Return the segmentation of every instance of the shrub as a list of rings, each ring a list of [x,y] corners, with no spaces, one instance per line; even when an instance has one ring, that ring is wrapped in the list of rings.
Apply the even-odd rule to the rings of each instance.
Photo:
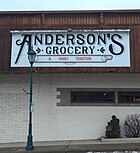
[[[124,124],[125,136],[131,138],[133,138],[140,137],[140,114],[132,114],[127,116]]]
[[[115,117],[117,116],[113,115],[111,121],[107,123],[109,124],[106,126],[106,138],[120,138],[120,130],[119,119]]]

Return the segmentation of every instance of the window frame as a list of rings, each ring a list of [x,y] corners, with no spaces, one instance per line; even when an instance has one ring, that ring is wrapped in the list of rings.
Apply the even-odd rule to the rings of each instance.
[[[57,99],[59,102],[58,101],[57,106],[140,106],[140,103],[120,103],[119,100],[119,92],[140,92],[140,89],[138,88],[122,88],[124,89],[120,88],[57,88],[57,90],[59,94],[57,95]],[[115,92],[115,96],[114,103],[113,102],[109,103],[101,102],[97,103],[91,102],[93,103],[88,102],[84,102],[80,103],[81,102],[75,103],[77,102],[71,102],[71,92],[73,92],[74,91],[98,91],[111,92]]]

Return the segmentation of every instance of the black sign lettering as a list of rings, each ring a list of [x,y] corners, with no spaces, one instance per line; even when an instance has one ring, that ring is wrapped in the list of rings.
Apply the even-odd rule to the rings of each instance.
[[[62,54],[66,54],[66,49],[63,45],[61,48],[60,46],[60,53]]]
[[[34,42],[34,43],[36,46],[38,41],[40,43],[38,44],[43,44],[43,40],[42,42],[43,38],[42,40],[43,37],[41,33],[39,36],[35,35]],[[40,39],[39,37],[40,35]]]
[[[75,46],[75,54],[81,54],[80,49],[82,48],[79,46]]]
[[[95,35],[93,34],[88,34],[87,37],[87,42],[90,46],[91,45],[95,43]]]
[[[84,35],[82,34],[78,34],[77,37],[77,44],[82,45],[84,44],[85,40],[84,39]]]
[[[58,50],[60,49],[56,46],[53,46],[53,54],[59,54]]]
[[[64,40],[62,39],[64,39],[64,35],[60,34],[56,34],[56,43],[54,44],[59,45],[60,45],[64,44]]]
[[[68,54],[73,54],[73,48],[74,47],[70,46],[66,49],[68,49]]]
[[[49,45],[47,48],[46,46],[46,54],[51,54],[52,49]]]
[[[102,34],[104,35],[98,35],[98,44],[101,44],[101,42],[104,44],[106,44],[106,34]]]
[[[73,46],[75,44],[75,40],[74,42],[75,37],[74,34],[69,34],[67,35],[66,44],[68,45],[72,44]]]
[[[22,52],[23,48],[26,42],[28,46],[28,52],[30,50],[31,46],[31,35],[24,35],[24,37],[22,41],[19,39],[16,41],[16,43],[19,47],[20,45],[20,48],[16,59],[15,64],[17,63]]]
[[[114,45],[118,45],[120,48],[119,52],[117,49],[117,51],[113,48],[113,44],[110,44],[109,47],[109,51],[114,55],[119,55],[123,53],[124,49],[124,47],[119,41],[115,40],[115,37],[118,37],[119,39],[123,38],[118,34],[113,34],[111,37],[111,39],[114,44]]]
[[[45,44],[47,45],[51,45],[53,42],[53,36],[50,34],[46,34],[45,37]]]

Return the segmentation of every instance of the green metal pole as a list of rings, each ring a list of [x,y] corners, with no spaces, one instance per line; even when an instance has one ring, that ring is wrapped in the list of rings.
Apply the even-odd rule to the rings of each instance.
[[[29,111],[29,125],[28,129],[29,127],[28,132],[27,143],[26,150],[33,150],[34,148],[33,143],[32,128],[32,73],[33,63],[30,63],[30,96]]]

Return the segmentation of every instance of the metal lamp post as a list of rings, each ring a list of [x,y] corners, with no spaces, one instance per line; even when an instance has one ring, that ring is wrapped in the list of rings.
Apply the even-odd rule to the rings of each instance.
[[[32,72],[33,64],[35,61],[36,53],[33,49],[33,47],[32,46],[28,52],[27,51],[28,57],[28,59],[30,63],[30,96],[29,111],[29,123],[28,132],[27,143],[26,150],[33,150],[34,148],[33,143],[32,128],[32,109],[33,105],[32,100]]]

